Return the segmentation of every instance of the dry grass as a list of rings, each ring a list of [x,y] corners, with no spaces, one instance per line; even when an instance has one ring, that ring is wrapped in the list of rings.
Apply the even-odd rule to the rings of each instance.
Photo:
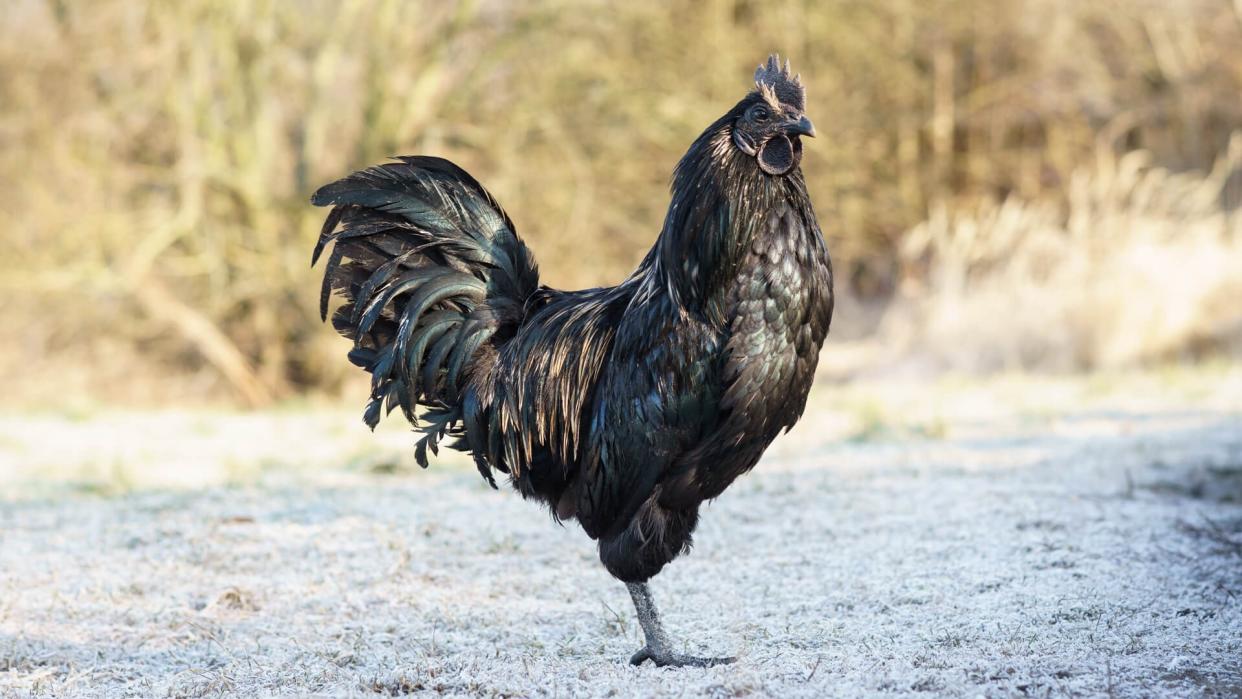
[[[695,133],[740,95],[751,67],[771,49],[790,54],[810,83],[810,110],[823,135],[809,149],[808,175],[847,295],[838,334],[858,336],[872,328],[861,308],[885,303],[925,270],[910,263],[907,231],[949,245],[967,220],[979,221],[981,237],[1003,239],[1015,214],[1025,228],[1065,227],[1063,211],[1100,155],[1143,150],[1157,171],[1208,171],[1242,121],[1242,10],[1223,0],[1152,3],[1135,0],[982,0],[756,3],[738,0],[607,5],[550,0],[449,3],[345,0],[219,2],[14,0],[0,5],[0,202],[5,253],[0,257],[1,322],[12,329],[0,366],[11,396],[25,378],[35,403],[48,400],[48,382],[102,398],[225,394],[255,405],[309,387],[332,388],[346,375],[339,345],[314,317],[315,280],[306,258],[320,215],[305,204],[313,186],[397,152],[434,152],[460,161],[497,193],[535,248],[550,283],[571,287],[618,280],[659,230],[669,171]],[[1027,354],[1058,356],[1053,366],[1104,364],[1196,347],[1216,302],[1191,292],[1164,298],[1189,320],[1168,320],[1140,350],[1112,345],[1115,330],[1050,332],[1031,348],[999,347],[1001,358],[971,364],[1025,365]],[[1172,234],[1183,211],[1108,211],[1109,243],[1082,258],[1123,272],[1155,235],[1188,265],[1216,250],[1196,204],[1185,236]],[[956,290],[950,286],[924,323],[933,337]],[[1237,177],[1220,187],[1220,213],[1238,206],[1240,184]],[[1090,292],[1099,318],[1111,314],[1113,291]],[[1157,220],[1158,234],[1121,225],[1130,216]],[[922,278],[921,297],[941,293],[938,274]],[[139,386],[134,374],[155,378],[154,388]],[[1178,173],[1164,179],[1194,190]],[[988,214],[986,201],[1011,202]]]
[[[910,273],[878,334],[890,355],[957,370],[1117,368],[1145,361],[1193,359],[1209,350],[1242,346],[1242,215],[1221,206],[1226,187],[1242,178],[1242,134],[1238,133],[1208,176],[1177,174],[1151,165],[1149,153],[1135,151],[1117,159],[1105,150],[1094,167],[1073,174],[1064,206],[1012,198],[970,213],[951,213],[940,207],[929,221],[914,228],[903,243],[902,262]]]
[[[332,450],[371,440],[363,425],[302,414],[102,416],[0,425],[0,696],[367,696],[444,694],[478,696],[1235,696],[1242,688],[1237,659],[1242,648],[1241,405],[1237,371],[1168,382],[1145,376],[1112,395],[1080,379],[1052,387],[979,385],[873,393],[877,415],[904,418],[975,394],[973,413],[948,418],[944,438],[840,441],[840,391],[824,390],[800,426],[702,514],[694,548],[653,581],[670,629],[690,652],[739,654],[738,664],[709,670],[632,668],[626,661],[641,636],[623,588],[600,567],[591,541],[573,525],[558,527],[538,505],[487,487],[469,464],[387,472],[373,460],[349,461]],[[67,443],[123,459],[135,487],[47,496],[38,480],[61,477],[26,453],[17,484],[5,480],[10,440],[27,440],[61,468],[73,461]],[[256,467],[252,475],[171,485],[181,472],[240,458]],[[1011,393],[1055,406],[1057,415],[1042,421],[1000,419]],[[410,464],[409,435],[390,432],[361,454],[382,459],[399,436],[401,463]],[[862,386],[852,386],[843,401],[863,400]]]
[[[413,461],[414,434],[400,420],[383,421],[374,433],[361,424],[361,389],[349,400],[286,406],[277,410],[252,411],[191,409],[122,410],[106,405],[73,404],[48,411],[0,412],[0,499],[56,498],[83,492],[113,495],[153,490],[192,491],[216,487],[251,487],[263,483],[283,483],[339,472],[387,474],[419,471]],[[1051,422],[1072,422],[1065,415],[1162,415],[1197,420],[1206,416],[1242,414],[1242,366],[1224,363],[1187,368],[1169,365],[1160,371],[1102,371],[1089,376],[994,375],[985,379],[967,378],[858,380],[842,385],[821,381],[812,391],[805,420],[771,447],[772,459],[791,459],[822,444],[986,439],[998,429],[1015,436],[1045,434]],[[467,455],[444,449],[433,472],[449,468],[476,473]],[[1079,425],[1093,430],[1096,417],[1087,417]]]

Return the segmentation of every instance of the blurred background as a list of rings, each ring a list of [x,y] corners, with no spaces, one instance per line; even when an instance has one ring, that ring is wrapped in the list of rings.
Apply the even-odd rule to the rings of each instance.
[[[0,4],[0,260],[3,404],[11,408],[200,405],[266,407],[310,396],[348,396],[361,406],[363,377],[344,360],[345,343],[316,317],[319,272],[308,263],[323,214],[306,203],[316,186],[395,154],[420,153],[449,157],[477,176],[504,204],[536,254],[548,285],[570,288],[617,283],[634,267],[660,230],[671,170],[695,135],[748,91],[753,67],[772,50],[789,56],[809,87],[809,112],[819,129],[803,165],[838,272],[838,314],[822,360],[825,379],[1099,371],[1233,360],[1242,352],[1242,7],[1240,0],[1021,0],[777,2],[734,0],[634,3],[483,0],[463,3],[341,0],[230,1],[6,0]]]
[[[738,695],[927,695],[1232,696],[1242,694],[1238,663],[1242,558],[1242,0],[192,0],[0,0],[0,695],[403,695],[407,692],[510,695],[663,691]],[[672,169],[695,137],[750,90],[755,66],[777,50],[802,74],[819,137],[807,142],[803,168],[836,267],[837,310],[804,418],[703,517],[697,549],[661,575],[673,628],[697,628],[691,639],[743,655],[740,675],[631,675],[621,661],[639,640],[621,588],[596,564],[592,541],[509,493],[491,493],[465,456],[446,450],[426,473],[414,466],[414,434],[397,415],[371,434],[361,422],[369,377],[345,361],[349,344],[318,318],[320,273],[309,260],[326,212],[307,203],[316,187],[398,154],[435,154],[458,162],[495,194],[533,250],[547,284],[564,289],[616,284],[636,266],[661,229]]]

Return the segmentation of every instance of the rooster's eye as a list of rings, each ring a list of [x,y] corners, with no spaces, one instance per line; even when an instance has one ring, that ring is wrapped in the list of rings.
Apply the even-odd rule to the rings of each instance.
[[[760,122],[767,121],[770,116],[769,110],[764,105],[756,105],[751,111],[751,117],[753,121]]]

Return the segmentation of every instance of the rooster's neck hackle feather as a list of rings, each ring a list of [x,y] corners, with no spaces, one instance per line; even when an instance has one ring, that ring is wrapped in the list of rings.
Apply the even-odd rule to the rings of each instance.
[[[759,232],[769,211],[786,202],[809,210],[809,201],[800,167],[783,176],[766,175],[756,164],[755,160],[734,148],[731,141],[733,124],[749,102],[745,100],[713,124],[695,141],[676,167],[672,183],[672,198],[660,236],[638,274],[646,273],[673,298],[680,307],[703,314],[717,323],[723,322],[725,311],[721,294],[736,272],[736,267],[748,245]]]

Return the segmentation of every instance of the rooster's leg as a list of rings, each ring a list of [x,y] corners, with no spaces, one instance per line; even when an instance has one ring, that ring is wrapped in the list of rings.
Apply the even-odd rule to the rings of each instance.
[[[639,665],[649,659],[659,667],[670,666],[677,667],[686,666],[705,667],[734,662],[734,657],[699,657],[673,652],[669,638],[663,627],[648,585],[648,583],[627,583],[627,587],[633,600],[638,618],[644,633],[646,645],[632,656],[630,664]]]

